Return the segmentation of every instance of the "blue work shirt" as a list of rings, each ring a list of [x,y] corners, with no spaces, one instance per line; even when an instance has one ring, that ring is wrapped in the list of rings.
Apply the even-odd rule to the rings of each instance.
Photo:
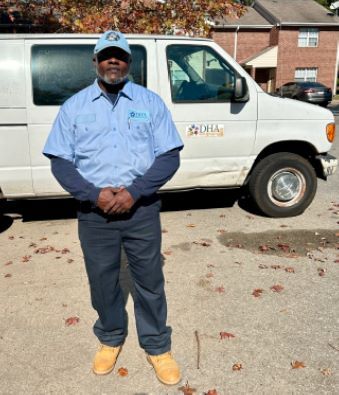
[[[169,111],[160,97],[152,91],[128,81],[120,92],[114,105],[100,88],[96,80],[92,85],[79,92],[70,98],[63,104],[55,121],[44,148],[43,153],[47,156],[57,156],[73,162],[81,175],[87,180],[100,188],[108,186],[118,187],[131,185],[135,178],[143,175],[151,166],[156,157],[175,148],[182,147],[183,143],[173,122]]]

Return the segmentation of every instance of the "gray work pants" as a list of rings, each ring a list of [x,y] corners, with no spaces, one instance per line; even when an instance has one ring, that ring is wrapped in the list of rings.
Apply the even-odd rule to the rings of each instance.
[[[167,312],[167,307],[164,289],[164,278],[162,269],[161,250],[160,201],[156,200],[145,204],[140,203],[131,214],[120,216],[106,216],[99,209],[79,210],[78,215],[78,221],[79,237],[84,256],[86,268],[90,286],[92,304],[98,315],[98,319],[94,325],[94,332],[102,344],[117,346],[123,344],[127,333],[127,323],[124,298],[119,282],[121,247],[123,247],[127,256],[131,275],[135,287],[134,306],[139,344],[148,354],[157,355],[169,351],[171,347],[171,328],[166,326]]]

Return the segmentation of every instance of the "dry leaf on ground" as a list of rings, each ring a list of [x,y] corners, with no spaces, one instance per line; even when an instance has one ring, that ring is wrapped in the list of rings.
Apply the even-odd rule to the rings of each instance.
[[[256,297],[260,297],[261,295],[264,291],[263,289],[257,288],[259,289],[254,289],[252,293],[253,296]]]
[[[124,377],[128,376],[128,369],[126,368],[120,367],[117,372],[119,376]]]
[[[210,390],[207,390],[209,391],[203,394],[205,395],[218,395],[217,391],[214,389]]]
[[[183,392],[184,395],[193,395],[196,391],[196,389],[189,386],[189,384],[187,380],[185,385],[178,388],[178,390]]]
[[[66,319],[65,320],[65,325],[68,326],[72,326],[78,324],[79,320],[80,321],[79,317],[75,316],[71,317],[70,317]]]
[[[307,366],[303,363],[305,362],[298,361],[296,360],[291,362],[292,369],[297,369],[304,368]]]
[[[332,370],[329,368],[324,368],[320,369],[320,372],[325,376],[331,376],[332,374]]]
[[[233,365],[232,368],[233,371],[241,371],[239,370],[243,369],[243,367],[241,363],[237,363]]]
[[[220,340],[226,339],[235,338],[235,335],[231,333],[227,332],[220,332]]]
[[[281,292],[284,288],[282,285],[278,284],[274,285],[269,288],[274,292],[278,292],[277,293]]]
[[[216,292],[220,293],[224,293],[225,292],[225,288],[222,286],[218,286],[220,287],[216,287],[215,290]]]

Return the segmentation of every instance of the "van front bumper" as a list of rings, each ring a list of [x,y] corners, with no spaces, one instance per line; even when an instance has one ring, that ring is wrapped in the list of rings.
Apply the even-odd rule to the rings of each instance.
[[[338,165],[338,159],[333,156],[329,154],[325,154],[323,155],[319,155],[315,158],[318,159],[320,161],[322,168],[323,172],[323,176],[326,177],[335,173],[336,170]]]

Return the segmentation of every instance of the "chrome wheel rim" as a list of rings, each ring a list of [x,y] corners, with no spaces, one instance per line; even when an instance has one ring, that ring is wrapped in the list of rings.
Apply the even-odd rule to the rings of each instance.
[[[268,184],[267,189],[268,195],[271,201],[278,206],[283,207],[289,207],[294,205],[298,203],[302,199],[305,194],[306,190],[306,181],[304,175],[298,170],[294,168],[283,168],[274,173],[270,178]]]

